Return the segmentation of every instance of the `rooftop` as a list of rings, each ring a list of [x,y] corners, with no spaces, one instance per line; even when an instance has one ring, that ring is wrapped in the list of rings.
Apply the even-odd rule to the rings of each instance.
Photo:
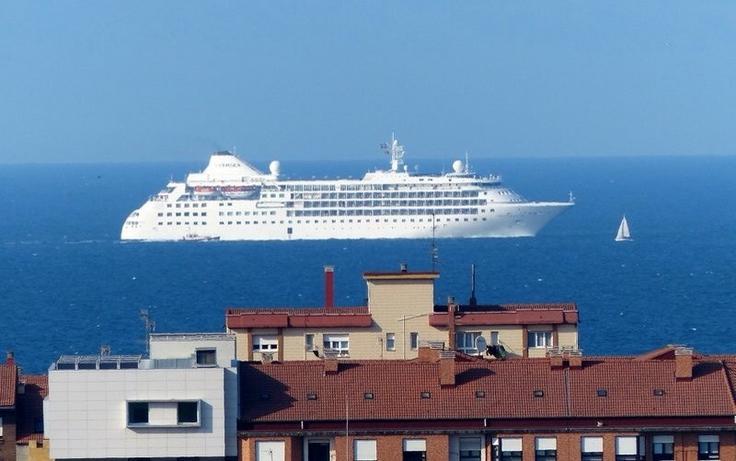
[[[351,420],[433,420],[575,418],[627,418],[728,416],[732,424],[736,409],[731,387],[736,381],[736,357],[728,361],[703,357],[693,360],[692,379],[675,379],[676,363],[675,359],[658,359],[642,360],[635,357],[607,357],[583,358],[580,366],[555,366],[551,358],[492,361],[460,355],[454,359],[455,385],[440,386],[441,361],[340,361],[336,373],[326,373],[326,363],[316,361],[261,364],[242,362],[239,373],[241,386],[241,422],[339,421],[344,418],[347,403]]]
[[[16,402],[16,387],[18,370],[15,364],[2,363],[4,364],[0,364],[0,408],[5,407],[13,407]]]
[[[513,324],[577,324],[579,320],[577,305],[573,303],[538,303],[522,304],[511,304],[471,305],[458,305],[456,312],[456,325],[485,325],[492,324],[496,325]],[[429,318],[430,325],[439,327],[448,325],[448,305],[435,305],[433,314]]]
[[[303,327],[370,327],[372,323],[372,317],[367,306],[359,307],[305,307],[301,308],[289,307],[276,308],[270,307],[232,308],[226,309],[226,323],[228,328],[270,328]]]
[[[148,338],[152,341],[235,341],[235,337],[233,335],[225,333],[150,333]]]
[[[39,441],[43,440],[43,399],[48,395],[48,377],[45,375],[21,375],[20,380],[23,386],[23,392],[18,395],[17,399],[18,403],[16,415],[17,425],[17,443],[26,444],[30,441]]]

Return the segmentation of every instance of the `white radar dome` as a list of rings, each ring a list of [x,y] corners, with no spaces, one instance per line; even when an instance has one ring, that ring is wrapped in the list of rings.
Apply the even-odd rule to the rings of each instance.
[[[273,160],[269,165],[269,170],[272,176],[277,176],[280,174],[280,162],[276,160]]]
[[[462,173],[464,170],[464,163],[460,160],[455,160],[452,165],[453,171],[456,173]]]

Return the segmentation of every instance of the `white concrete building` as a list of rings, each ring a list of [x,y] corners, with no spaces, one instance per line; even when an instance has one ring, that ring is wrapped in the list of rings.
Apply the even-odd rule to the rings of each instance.
[[[151,334],[149,359],[138,356],[63,356],[52,365],[49,371],[49,393],[44,402],[45,431],[50,443],[50,457],[54,459],[193,458],[218,460],[236,457],[238,400],[234,337],[226,334]]]

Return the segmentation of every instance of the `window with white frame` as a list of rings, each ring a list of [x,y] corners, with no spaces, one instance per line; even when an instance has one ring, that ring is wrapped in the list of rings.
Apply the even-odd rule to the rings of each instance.
[[[273,352],[278,351],[278,340],[276,336],[268,335],[262,336],[253,336],[253,351],[260,352]]]
[[[395,346],[396,348],[395,341],[395,333],[386,333],[385,346],[387,351],[395,351]]]
[[[482,439],[479,437],[461,437],[458,442],[459,446],[459,461],[481,461],[482,457]]]
[[[355,440],[354,445],[354,457],[355,461],[377,461],[377,444],[376,440]]]
[[[581,438],[581,461],[603,461],[603,438],[601,437],[585,436]]]
[[[499,461],[522,461],[523,454],[522,443],[522,438],[500,438],[500,454]]]
[[[410,335],[410,349],[413,350],[417,350],[419,345],[419,333],[417,332],[411,332]]]
[[[674,461],[674,437],[671,435],[655,435],[652,439],[652,457],[653,461]]]
[[[481,336],[481,332],[467,332],[463,331],[456,333],[456,349],[467,354],[474,355],[478,353],[476,340]]]
[[[307,351],[311,351],[315,350],[314,339],[314,334],[305,334],[305,350]]]
[[[403,439],[403,446],[402,461],[426,461],[426,439]]]
[[[331,351],[336,353],[341,356],[349,356],[349,335],[324,335],[323,340],[323,347],[325,351]]]
[[[557,457],[556,438],[554,437],[537,437],[535,440],[535,461],[556,461]]]
[[[698,460],[720,460],[720,452],[719,435],[698,435]]]
[[[553,347],[553,336],[552,331],[528,331],[528,348],[546,348]]]
[[[615,461],[639,461],[643,460],[645,451],[641,445],[639,436],[620,436],[616,438],[616,454]],[[643,441],[642,437],[641,441]]]

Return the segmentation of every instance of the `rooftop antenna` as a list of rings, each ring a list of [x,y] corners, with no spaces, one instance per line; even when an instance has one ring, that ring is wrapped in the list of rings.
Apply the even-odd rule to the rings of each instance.
[[[476,292],[475,294],[476,282],[476,278],[475,263],[471,264],[471,293],[469,301],[469,306],[473,306],[477,305]]]
[[[381,148],[383,149],[385,153],[391,157],[391,171],[395,172],[399,171],[399,167],[404,164],[403,160],[405,151],[402,145],[401,146],[392,131],[391,141],[388,143],[381,144]]]
[[[149,356],[150,352],[150,334],[155,331],[155,321],[151,317],[149,309],[140,309],[139,314],[140,319],[143,321],[146,334],[146,340],[145,344],[146,350],[146,356]]]
[[[432,235],[431,250],[431,254],[432,272],[436,272],[436,267],[439,261],[438,253],[438,249],[436,243],[436,228],[435,215],[436,214],[432,213]]]

